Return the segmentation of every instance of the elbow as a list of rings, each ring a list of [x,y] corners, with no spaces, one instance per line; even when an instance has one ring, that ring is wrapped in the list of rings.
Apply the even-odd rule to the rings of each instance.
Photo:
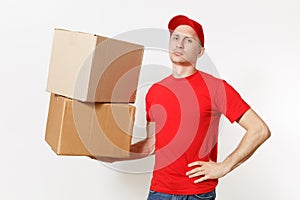
[[[267,126],[267,139],[271,137],[271,132],[269,128]]]
[[[263,124],[260,128],[258,132],[260,133],[260,137],[262,141],[264,141],[271,137],[271,132],[267,125]]]

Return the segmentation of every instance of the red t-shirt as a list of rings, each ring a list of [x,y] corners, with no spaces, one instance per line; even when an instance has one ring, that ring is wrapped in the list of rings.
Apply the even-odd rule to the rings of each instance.
[[[205,161],[212,160],[217,162],[217,151],[218,131],[221,114],[224,114],[232,123],[240,118],[250,107],[230,85],[223,80],[214,77],[203,72],[198,71],[188,77],[176,79],[171,75],[159,82],[154,84],[149,90],[146,96],[146,103],[147,121],[156,122],[155,162],[150,189],[159,192],[174,194],[186,194],[184,195],[204,193],[212,191],[218,183],[218,179],[209,180],[196,184],[194,182],[195,178],[188,178],[185,173],[193,168],[188,167],[189,163],[200,160]]]

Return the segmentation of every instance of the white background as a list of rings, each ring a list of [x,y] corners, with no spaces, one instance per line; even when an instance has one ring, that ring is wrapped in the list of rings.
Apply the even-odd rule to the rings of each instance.
[[[0,149],[1,153],[0,176],[0,199],[11,200],[27,199],[32,200],[79,200],[83,199],[96,200],[104,199],[115,200],[120,199],[141,200],[146,198],[152,173],[141,173],[146,168],[151,168],[151,158],[131,163],[107,165],[84,157],[56,156],[44,140],[49,98],[49,94],[45,92],[54,27],[93,33],[111,37],[125,32],[143,28],[165,29],[170,18],[178,14],[184,14],[203,23],[206,37],[206,51],[218,70],[221,76],[236,88],[247,102],[259,113],[269,126],[273,135],[248,161],[221,180],[217,190],[218,200],[252,200],[269,199],[273,200],[296,199],[300,196],[299,186],[300,118],[299,72],[300,34],[299,8],[300,4],[298,0],[275,1],[271,0],[258,0],[246,1],[230,0],[224,1],[180,0],[124,1],[120,0],[98,1],[94,0],[76,1],[66,0],[36,1],[32,0],[22,1],[1,1],[0,24],[1,29],[0,46],[1,55],[0,64],[0,89],[1,93],[0,116]],[[243,135],[243,130],[235,124],[231,124],[225,119],[220,136],[220,160],[230,153]],[[137,123],[143,124],[143,99],[141,89],[137,105]],[[149,58],[150,52],[145,51],[145,62],[159,64],[164,61],[154,56]],[[162,73],[158,68],[156,73],[141,74],[141,79],[151,76],[151,80],[158,79]],[[126,173],[112,169],[129,167],[140,173]]]

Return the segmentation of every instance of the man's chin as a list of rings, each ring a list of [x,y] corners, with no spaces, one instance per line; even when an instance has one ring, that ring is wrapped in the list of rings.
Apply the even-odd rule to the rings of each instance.
[[[176,58],[178,57],[175,58],[171,57],[171,62],[177,65],[184,66],[189,66],[192,64],[186,60],[182,58]]]
[[[179,56],[171,55],[170,58],[172,62],[177,62],[175,63],[179,62],[178,63],[182,62],[186,62],[186,61],[183,57]]]

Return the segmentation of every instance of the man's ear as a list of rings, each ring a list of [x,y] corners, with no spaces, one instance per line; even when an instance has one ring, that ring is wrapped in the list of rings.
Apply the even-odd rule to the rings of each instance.
[[[205,48],[203,47],[201,47],[198,54],[198,58],[199,58],[204,54]]]

